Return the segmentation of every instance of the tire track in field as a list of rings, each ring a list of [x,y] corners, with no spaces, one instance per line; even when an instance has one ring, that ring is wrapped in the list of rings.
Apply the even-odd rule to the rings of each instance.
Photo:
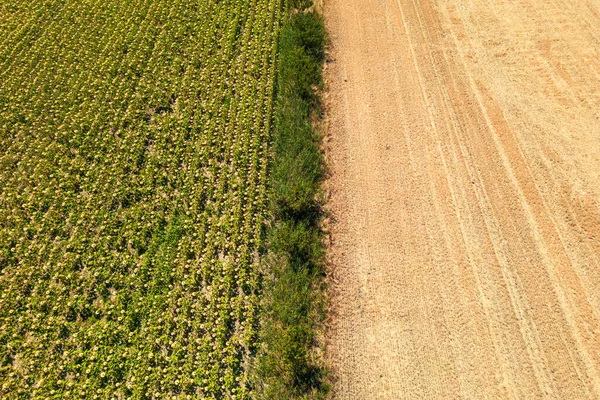
[[[334,371],[334,398],[352,399],[441,398],[600,398],[600,205],[600,150],[596,144],[600,139],[600,44],[593,27],[600,27],[600,2],[592,0],[565,6],[564,1],[404,0],[331,0],[324,10],[332,41],[331,62],[327,65],[329,126],[327,148],[332,174],[329,184],[333,221],[331,228],[332,306],[328,335],[329,358]]]

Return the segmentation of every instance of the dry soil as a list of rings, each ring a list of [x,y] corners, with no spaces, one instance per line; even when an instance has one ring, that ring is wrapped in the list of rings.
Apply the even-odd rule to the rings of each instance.
[[[331,311],[327,339],[328,358],[334,374],[334,399],[600,399],[600,0],[328,0],[323,7],[332,45],[326,62],[328,131],[325,143],[330,167],[331,247],[332,268]]]

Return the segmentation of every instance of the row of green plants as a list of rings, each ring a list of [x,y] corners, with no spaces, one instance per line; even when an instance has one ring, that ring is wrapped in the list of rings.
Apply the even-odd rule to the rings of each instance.
[[[270,176],[270,207],[271,219],[267,233],[266,244],[268,252],[264,259],[264,276],[262,298],[262,325],[260,340],[262,344],[257,356],[253,377],[256,397],[270,399],[324,399],[328,393],[328,376],[322,357],[323,352],[322,333],[326,309],[325,288],[325,254],[321,226],[323,217],[320,184],[325,172],[323,159],[320,149],[320,133],[317,128],[321,112],[319,93],[323,86],[322,73],[326,38],[324,26],[319,15],[312,10],[312,1],[302,0],[292,2],[289,15],[283,26],[279,40],[273,147],[274,154]]]
[[[286,111],[279,106],[274,120],[274,103],[278,35],[288,7],[282,0],[35,0],[3,0],[0,4],[0,244],[0,398],[84,398],[88,399],[249,398],[253,389],[247,366],[252,355],[262,351],[260,330],[262,275],[259,267],[265,224],[271,209],[270,186],[282,191],[277,161],[272,181],[269,167],[272,121],[282,126]],[[286,223],[279,216],[306,212],[292,203],[278,207],[278,230],[284,232]],[[286,194],[299,200],[313,189],[300,186]],[[308,285],[317,268],[307,268]],[[284,78],[279,78],[279,93],[284,93]],[[315,233],[313,219],[305,228]],[[285,233],[270,236],[285,240]],[[274,314],[275,301],[267,307]]]

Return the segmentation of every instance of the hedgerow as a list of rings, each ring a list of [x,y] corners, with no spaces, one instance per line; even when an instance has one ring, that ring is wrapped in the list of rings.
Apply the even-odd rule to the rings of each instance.
[[[324,164],[319,144],[321,140],[313,122],[320,117],[319,91],[322,86],[322,63],[324,58],[325,32],[321,18],[314,12],[305,11],[312,5],[310,1],[299,1],[285,20],[279,42],[273,147],[274,153],[271,170],[270,210],[271,216],[266,243],[268,252],[264,259],[265,270],[264,277],[262,324],[260,337],[261,345],[253,375],[256,397],[268,399],[322,399],[328,394],[327,371],[321,358],[323,345],[319,339],[326,310],[324,291],[324,248],[321,226],[322,221],[320,186],[324,173]]]

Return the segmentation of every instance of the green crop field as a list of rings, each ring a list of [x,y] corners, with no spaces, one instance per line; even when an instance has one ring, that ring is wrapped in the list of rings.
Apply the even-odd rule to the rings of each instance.
[[[257,266],[261,235],[268,207],[268,164],[279,25],[286,8],[282,0],[82,0],[0,0],[0,398],[244,398],[248,396],[246,361],[257,339],[260,278]]]

